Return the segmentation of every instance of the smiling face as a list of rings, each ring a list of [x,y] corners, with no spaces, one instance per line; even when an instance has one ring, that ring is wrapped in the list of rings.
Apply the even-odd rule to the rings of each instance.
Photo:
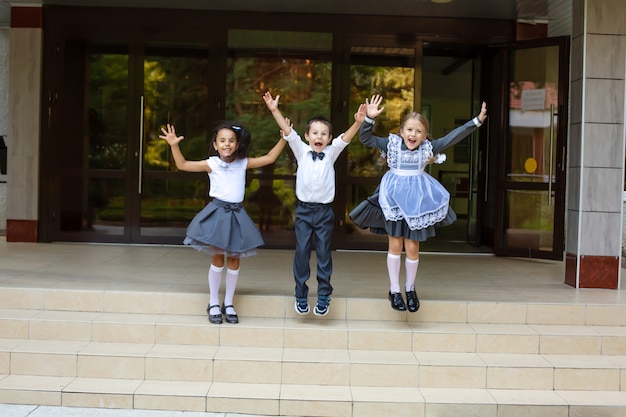
[[[305,138],[309,143],[312,149],[317,152],[320,152],[330,143],[332,138],[330,132],[330,128],[328,124],[321,121],[313,121],[310,125],[308,129],[305,133]]]
[[[235,133],[232,129],[222,128],[217,133],[214,141],[213,146],[220,156],[220,160],[221,159],[227,162],[231,161],[235,158],[235,154],[239,144]]]
[[[399,134],[403,139],[406,146],[409,150],[415,150],[428,136],[428,126],[418,117],[412,117],[404,120],[400,127]]]

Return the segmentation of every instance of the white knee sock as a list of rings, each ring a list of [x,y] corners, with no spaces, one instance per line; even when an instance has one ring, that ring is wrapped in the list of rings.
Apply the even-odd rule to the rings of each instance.
[[[224,302],[224,306],[233,305],[233,300],[239,274],[239,269],[234,270],[227,268],[226,279],[225,277],[226,284]],[[227,314],[235,314],[234,308],[227,308]]]
[[[405,262],[406,279],[405,290],[410,291],[414,289],[415,285],[417,271],[419,263],[419,258],[414,260],[407,258],[406,257]]]
[[[208,275],[208,281],[210,293],[210,305],[219,305],[219,291],[221,282],[221,278],[223,267],[217,267],[211,263],[210,269]],[[218,314],[218,312],[213,309],[212,314]]]
[[[401,260],[401,255],[395,255],[388,253],[387,257],[387,261],[388,271],[390,283],[390,290],[392,293],[396,293],[400,292],[399,276],[400,272]]]

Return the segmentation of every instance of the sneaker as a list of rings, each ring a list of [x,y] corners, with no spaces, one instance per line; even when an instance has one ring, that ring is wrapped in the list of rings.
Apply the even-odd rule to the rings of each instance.
[[[305,315],[309,313],[310,311],[307,298],[296,297],[295,305],[295,309],[298,314],[301,315]]]
[[[320,295],[319,294],[317,303],[314,309],[314,314],[318,316],[325,316],[328,312],[329,310],[330,296],[326,295]]]

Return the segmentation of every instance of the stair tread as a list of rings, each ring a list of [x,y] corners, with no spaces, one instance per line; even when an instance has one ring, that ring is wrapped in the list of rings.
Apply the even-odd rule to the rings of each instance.
[[[427,402],[523,404],[592,404],[612,406],[626,406],[626,392],[609,390],[555,390],[551,389],[539,390],[502,389],[484,388],[452,388],[396,387],[362,386],[352,387],[325,385],[237,383],[215,382],[192,382],[149,380],[131,380],[38,376],[0,375],[0,389],[27,390],[47,390],[63,392],[98,392],[136,394],[158,393],[163,394],[193,396],[209,396],[239,398],[246,398],[269,394],[275,398],[290,399],[322,399],[330,401],[348,399],[352,401],[390,401],[389,395],[412,402],[426,401]]]

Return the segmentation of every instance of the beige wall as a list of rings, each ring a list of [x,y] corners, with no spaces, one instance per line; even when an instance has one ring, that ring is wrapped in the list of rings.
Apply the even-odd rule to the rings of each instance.
[[[9,41],[10,43],[9,33],[10,33],[8,28],[0,28],[0,135],[6,137],[8,133],[8,82],[9,60]]]
[[[38,215],[40,115],[39,107],[41,92],[41,68],[42,30],[38,28],[12,28],[10,39],[9,70],[9,94],[8,105],[11,110],[8,125],[8,135],[10,143],[8,147],[8,158],[10,162],[8,166],[7,181],[8,185],[6,215],[7,219],[16,220],[38,220]]]
[[[8,127],[8,82],[9,60],[9,28],[0,28],[0,135],[7,139]],[[6,176],[0,172],[0,233],[3,234],[6,232],[6,193],[7,191]]]

